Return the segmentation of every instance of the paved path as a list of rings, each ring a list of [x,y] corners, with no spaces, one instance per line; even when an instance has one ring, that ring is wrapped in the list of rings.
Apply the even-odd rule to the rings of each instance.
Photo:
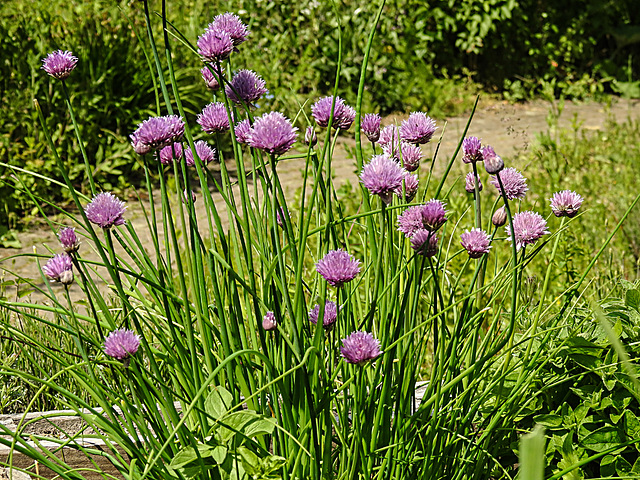
[[[468,133],[480,137],[485,144],[491,144],[503,158],[509,159],[527,151],[535,141],[535,134],[549,130],[547,118],[552,107],[549,103],[540,101],[519,105],[510,105],[506,103],[492,103],[484,106],[481,100]],[[567,101],[558,122],[558,128],[570,128],[577,124],[581,130],[601,130],[609,119],[620,122],[630,119],[640,119],[640,102],[618,100],[610,106],[595,103],[577,104]],[[16,272],[25,277],[36,279],[40,278],[35,260],[29,257],[7,258],[22,253],[47,253],[46,244],[54,251],[59,251],[59,245],[53,232],[41,227],[21,234],[22,249],[0,249],[0,278],[9,279],[14,278],[13,274],[4,270]],[[348,180],[353,184],[358,181],[353,158],[349,154],[355,144],[352,138],[346,137],[340,140],[333,162],[334,172],[338,181]],[[438,156],[440,165],[444,165],[453,153],[469,117],[447,118],[445,133]],[[283,162],[278,166],[281,180],[290,196],[301,184],[302,159]],[[133,224],[144,244],[150,245],[147,224],[136,201],[130,201],[127,217]],[[196,202],[201,226],[207,225],[202,202]],[[426,158],[433,156],[435,142],[424,147]],[[384,124],[402,121],[402,116],[392,116],[384,119]],[[72,295],[76,297],[83,294],[75,284],[72,288]],[[437,135],[441,133],[446,122],[439,120]],[[15,289],[10,288],[7,294],[11,299],[15,294]],[[88,246],[84,245],[82,253],[87,256]]]

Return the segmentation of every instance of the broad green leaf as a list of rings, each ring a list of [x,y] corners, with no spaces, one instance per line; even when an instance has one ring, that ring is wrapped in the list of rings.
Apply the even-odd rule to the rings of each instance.
[[[624,442],[624,436],[620,430],[613,426],[604,426],[592,432],[583,439],[582,443],[585,447],[598,452],[602,452],[610,448],[612,448]]]
[[[173,458],[170,463],[170,467],[174,469],[182,468],[190,463],[198,460],[198,455],[192,446],[188,446],[179,451]],[[201,458],[205,458],[210,457],[213,453],[213,447],[205,444],[197,444],[197,450]]]
[[[215,419],[219,419],[223,417],[233,405],[233,398],[232,394],[222,387],[214,387],[214,388],[205,400],[205,412]]]
[[[237,432],[249,438],[265,434],[271,434],[275,427],[275,420],[263,417],[263,416],[251,411],[241,411],[229,414],[224,417],[221,422],[225,428],[221,432],[220,436],[223,441],[227,441]]]
[[[519,454],[520,467],[519,470],[521,480],[543,480],[545,467],[546,464],[544,455],[546,438],[544,432],[544,427],[540,425],[536,425],[531,433],[522,436],[520,443]]]
[[[640,422],[634,413],[630,410],[626,410],[624,413],[625,419],[625,432],[631,437],[636,438],[640,437]]]
[[[553,414],[545,414],[534,417],[534,422],[542,426],[547,427],[553,429],[562,427],[563,423],[563,419],[561,416]]]
[[[636,289],[630,289],[626,291],[625,300],[625,304],[629,307],[634,309],[640,313],[640,292]]]
[[[219,445],[221,446],[216,446],[212,451],[212,457],[216,463],[221,464],[225,461],[227,454],[228,450],[226,446]]]

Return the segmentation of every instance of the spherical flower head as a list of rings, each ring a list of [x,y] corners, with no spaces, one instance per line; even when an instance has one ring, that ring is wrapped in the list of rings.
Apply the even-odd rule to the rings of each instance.
[[[175,161],[180,161],[183,157],[183,148],[181,143],[176,142],[161,149],[159,154],[160,160],[163,165],[171,165]]]
[[[313,147],[317,144],[317,136],[315,130],[313,126],[308,126],[305,132],[305,138],[304,143]]]
[[[68,254],[76,252],[79,248],[80,243],[73,227],[63,227],[58,233],[58,237],[62,246],[63,250]]]
[[[343,108],[338,116],[336,116],[335,121],[333,127],[337,129],[348,130],[351,126],[355,120],[356,112],[354,108],[348,105],[344,104]]]
[[[361,131],[365,133],[370,142],[374,143],[378,141],[380,137],[380,132],[381,118],[379,114],[365,114],[361,122]]]
[[[556,217],[561,217],[565,216],[571,218],[577,214],[583,202],[583,198],[575,192],[568,190],[556,192],[550,200],[552,211]]]
[[[234,130],[237,142],[241,144],[248,144],[249,139],[249,135],[252,129],[249,119],[246,119],[239,122],[235,125]]]
[[[435,232],[447,221],[445,208],[445,204],[441,200],[432,199],[423,206],[422,211],[423,228],[424,228],[431,232]]]
[[[104,351],[107,356],[120,360],[126,360],[131,356],[135,355],[140,345],[140,338],[134,331],[126,329],[119,329],[113,331],[106,337],[104,345]]]
[[[465,188],[467,192],[471,193],[475,193],[475,176],[473,172],[470,172],[466,175],[465,180]],[[478,182],[478,192],[482,191],[483,187],[482,183],[479,177],[477,178]]]
[[[471,136],[463,139],[462,147],[463,149],[463,162],[468,164],[471,163],[475,163],[479,161],[483,161],[483,155],[481,145],[481,141],[477,137]]]
[[[504,167],[504,162],[501,157],[496,154],[492,146],[486,146],[481,150],[485,168],[488,174],[494,175],[501,171]]]
[[[419,187],[419,183],[418,176],[405,171],[403,183],[404,183],[404,198],[406,202],[410,202],[415,196]],[[403,185],[400,185],[394,192],[399,198],[403,199]]]
[[[436,255],[438,246],[437,244],[438,240],[436,234],[425,229],[418,229],[411,238],[411,246],[417,253],[426,257],[432,257]]]
[[[479,228],[474,228],[469,231],[464,232],[461,236],[461,244],[467,252],[470,258],[476,259],[489,252],[490,248],[490,238],[488,234]]]
[[[372,334],[367,332],[357,331],[342,340],[341,355],[348,363],[361,365],[377,358],[383,353],[380,348],[380,341],[375,338]]]
[[[504,206],[501,207],[495,211],[492,217],[492,222],[494,226],[499,227],[505,225],[507,220],[507,215],[506,210]]]
[[[197,157],[205,164],[208,164],[214,161],[216,154],[216,150],[203,140],[195,141],[194,145]],[[188,147],[185,151],[185,159],[187,166],[195,166],[195,159],[192,150]]]
[[[409,143],[416,144],[424,144],[430,141],[437,127],[436,126],[435,121],[422,112],[412,112],[407,120],[403,121],[400,128],[400,133],[401,139]]]
[[[312,114],[317,124],[321,127],[327,127],[331,116],[331,110],[334,96],[327,96],[320,99],[313,104],[311,108]],[[336,124],[338,123],[342,116],[346,106],[343,99],[339,96],[335,98],[334,112],[332,125],[334,128],[338,128]]]
[[[265,331],[272,331],[276,329],[277,327],[277,321],[275,315],[272,311],[268,311],[263,317],[262,326]]]
[[[185,129],[185,124],[181,117],[174,115],[167,115],[169,116],[151,117],[139,124],[137,130],[131,135],[132,143],[135,141],[140,143],[144,147],[151,149],[159,149],[178,141],[183,137]]]
[[[217,79],[223,75],[224,69],[220,67],[221,70],[217,76],[216,76],[207,65],[201,69],[201,75],[206,85],[209,90],[216,91],[220,88],[220,84]],[[216,66],[212,68],[217,68]]]
[[[230,35],[223,31],[207,29],[197,40],[198,53],[204,62],[216,63],[228,58],[233,50],[233,41]]]
[[[131,145],[133,149],[137,154],[142,155],[149,153],[153,149],[149,145],[143,144],[135,133],[130,135]]]
[[[315,264],[317,272],[331,285],[338,288],[342,287],[346,283],[354,279],[360,272],[360,262],[347,252],[343,250],[334,250],[329,252],[320,260]]]
[[[417,230],[425,228],[423,226],[422,211],[425,205],[416,205],[408,208],[398,216],[398,230],[408,238],[412,237]]]
[[[101,193],[94,196],[93,200],[85,207],[85,213],[89,221],[105,229],[115,226],[119,226],[125,223],[123,216],[126,208],[126,204],[111,193]]]
[[[336,322],[339,308],[335,302],[331,301],[326,301],[325,305],[323,321],[323,327],[326,331],[332,329]],[[309,313],[309,319],[314,325],[317,324],[320,310],[320,305],[316,304],[314,308]]]
[[[262,150],[270,154],[281,155],[287,152],[293,145],[297,138],[297,128],[292,125],[289,119],[279,112],[271,112],[255,118],[253,127],[249,135],[249,146]]]
[[[197,122],[206,133],[210,134],[226,132],[230,128],[229,117],[225,105],[221,102],[214,102],[207,105],[197,117]]]
[[[243,102],[248,105],[256,101],[268,91],[265,87],[266,83],[259,75],[252,71],[243,69],[237,72],[232,79],[230,85],[225,86],[225,91],[230,101],[239,105],[241,105]]]
[[[58,254],[48,260],[43,269],[43,273],[53,282],[59,282],[65,285],[70,285],[73,281],[73,265],[71,257],[65,253],[63,254]]]
[[[378,142],[382,147],[387,147],[392,151],[396,149],[401,142],[400,136],[400,132],[397,126],[392,124],[383,128],[380,132],[380,136]]]
[[[419,146],[402,141],[399,147],[392,148],[392,144],[383,145],[383,151],[390,156],[394,157],[397,161],[402,163],[403,167],[408,171],[412,172],[418,169],[422,158],[422,151]]]
[[[526,211],[515,214],[512,220],[513,224],[517,251],[527,245],[533,244],[544,235],[549,233],[546,220],[538,213],[531,211]],[[511,230],[509,224],[506,227],[507,238],[511,239]]]
[[[509,167],[499,172],[500,179],[504,187],[504,192],[508,200],[523,199],[528,189],[525,177],[513,167]],[[495,175],[490,181],[495,187],[500,195],[502,194],[498,179]]]
[[[66,79],[75,68],[78,61],[78,58],[73,55],[72,52],[68,51],[57,50],[47,55],[42,61],[43,64],[41,68],[49,75],[57,79]]]
[[[391,196],[399,186],[401,187],[404,176],[404,169],[396,162],[387,155],[375,155],[369,163],[364,166],[360,176],[361,181],[366,188],[373,194],[379,195],[382,200],[387,204],[391,202]]]
[[[247,26],[242,22],[238,16],[230,12],[226,12],[226,13],[215,16],[213,22],[208,25],[207,30],[221,31],[227,33],[232,40],[234,47],[246,41],[249,34],[250,33]]]

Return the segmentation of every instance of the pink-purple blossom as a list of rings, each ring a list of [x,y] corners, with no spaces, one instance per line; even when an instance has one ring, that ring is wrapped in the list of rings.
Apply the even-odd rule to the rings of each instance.
[[[232,40],[233,45],[236,46],[246,41],[250,32],[247,27],[236,14],[227,11],[226,13],[215,16],[213,21],[208,25],[207,30],[226,32]]]
[[[409,143],[416,144],[424,144],[430,141],[437,127],[436,126],[435,121],[422,112],[412,112],[409,117],[409,118],[403,121],[400,128],[400,133],[401,139]]]
[[[220,84],[218,79],[222,77],[224,70],[221,66],[220,71],[217,76],[212,72],[212,68],[218,68],[213,66],[209,67],[210,66],[206,66],[201,69],[201,75],[206,85],[209,90],[216,91],[220,88]]]
[[[405,170],[395,161],[385,154],[381,155],[374,155],[369,163],[364,166],[360,176],[360,179],[364,186],[369,190],[371,194],[379,195],[382,200],[387,204],[391,202],[391,195],[395,192],[398,187],[401,187]]]
[[[84,209],[88,220],[93,223],[104,229],[122,225],[125,223],[123,216],[126,209],[126,204],[111,193],[106,192],[95,195],[91,202]]]
[[[48,260],[42,270],[45,275],[53,282],[59,282],[65,285],[70,285],[73,281],[73,265],[71,257],[66,253],[62,254],[58,254]]]
[[[415,196],[417,192],[419,185],[419,180],[417,175],[405,171],[404,174],[403,185],[401,185],[394,192],[399,198],[403,199],[403,187],[404,185],[404,200],[409,203]]]
[[[489,174],[494,175],[501,171],[504,167],[504,162],[501,157],[496,154],[492,146],[486,145],[488,146],[483,147],[481,151],[485,167],[485,169]]]
[[[475,193],[475,176],[473,172],[468,172],[465,178],[465,188],[467,192],[471,193]],[[479,177],[477,178],[478,182],[478,192],[482,191],[483,187],[482,183]]]
[[[249,105],[256,101],[268,91],[265,87],[266,83],[258,74],[250,70],[243,69],[237,72],[233,77],[229,85],[226,86],[225,91],[230,101],[239,105],[243,103]]]
[[[475,163],[479,161],[483,161],[482,147],[480,139],[474,136],[463,138],[462,149],[463,147],[463,162],[468,164],[471,163]]]
[[[352,281],[360,272],[360,261],[356,259],[350,254],[343,250],[334,250],[328,252],[324,257],[315,264],[317,272],[331,285],[338,288],[342,287],[346,283]]]
[[[72,52],[68,51],[57,50],[47,55],[42,61],[43,64],[41,68],[49,75],[59,80],[66,79],[75,68],[79,59],[73,55]]]
[[[341,355],[344,359],[348,363],[361,365],[378,357],[383,353],[380,348],[380,342],[370,333],[362,331],[357,331],[342,339]]]
[[[160,160],[163,165],[170,165],[177,161],[181,160],[183,157],[183,148],[181,143],[176,142],[161,149],[159,153]]]
[[[194,142],[194,145],[197,157],[201,160],[203,164],[208,164],[215,160],[216,152],[215,148],[211,147],[207,142],[202,140],[197,140],[199,141]],[[190,147],[187,147],[185,150],[184,155],[187,166],[195,166],[195,159],[192,151]]]
[[[561,217],[565,216],[571,218],[575,216],[582,205],[584,199],[578,194],[570,190],[564,190],[554,194],[552,198],[550,199],[552,211],[556,217]]]
[[[365,114],[361,122],[361,131],[365,133],[370,142],[374,143],[377,142],[380,137],[380,132],[381,118],[379,114],[373,114],[369,113]]]
[[[293,145],[297,138],[297,128],[292,125],[289,119],[279,112],[271,112],[255,118],[252,130],[249,134],[248,142],[251,147],[259,149],[274,155],[281,155],[287,152]]]
[[[432,199],[425,204],[422,209],[422,215],[423,227],[431,232],[436,232],[447,221],[445,205],[442,201],[436,199]]]
[[[398,217],[397,224],[398,222],[398,230],[406,236],[404,237],[410,238],[418,230],[424,228],[423,224],[422,211],[425,205],[414,205],[403,211]]]
[[[231,36],[226,32],[218,30],[208,29],[197,39],[198,53],[203,61],[215,64],[229,57],[233,50],[234,46]]]
[[[325,304],[323,320],[323,328],[326,330],[330,330],[334,326],[336,322],[339,309],[338,305],[332,301],[326,301]],[[309,313],[309,319],[312,324],[317,324],[319,318],[320,306],[319,304],[316,304],[313,309]]]
[[[489,235],[484,231],[478,228],[474,228],[461,234],[461,244],[467,252],[470,258],[476,259],[489,252],[490,248],[491,248]]]
[[[512,220],[514,231],[517,250],[528,245],[533,244],[544,235],[549,233],[546,220],[538,213],[531,211],[524,211],[514,215]],[[509,224],[506,227],[507,238],[511,239],[511,229]]]
[[[80,243],[73,227],[63,227],[58,233],[58,237],[62,247],[65,252],[69,254],[76,252],[79,248]]]
[[[225,105],[221,102],[214,102],[207,105],[197,117],[196,121],[206,133],[210,134],[226,132],[230,128],[229,117]]]
[[[263,316],[262,326],[265,331],[272,331],[276,329],[277,327],[277,321],[274,312],[270,311],[269,311]]]
[[[436,255],[438,246],[437,243],[438,239],[435,233],[422,228],[415,231],[410,240],[411,246],[417,253],[426,257],[432,257]]]
[[[526,179],[519,171],[512,167],[506,168],[499,172],[500,179],[504,188],[504,192],[508,200],[523,199],[528,189]],[[500,187],[500,184],[496,176],[493,176],[490,181],[497,190],[499,194],[502,194]]]
[[[141,153],[135,148],[159,149],[178,141],[183,137],[185,129],[185,124],[182,118],[176,115],[166,115],[168,116],[151,117],[139,124],[137,128],[130,137],[136,153]]]
[[[355,119],[355,109],[347,105],[340,96],[335,98],[332,127],[345,130],[349,128]],[[312,115],[320,127],[327,127],[331,116],[331,111],[333,103],[333,96],[328,96],[319,99],[311,106]]]
[[[111,332],[106,338],[104,344],[104,351],[107,356],[120,360],[124,360],[136,354],[140,345],[140,338],[134,331],[126,329],[119,329]]]
[[[244,119],[236,124],[234,128],[235,135],[236,137],[236,141],[241,144],[248,144],[249,140],[249,136],[252,129],[249,119]]]

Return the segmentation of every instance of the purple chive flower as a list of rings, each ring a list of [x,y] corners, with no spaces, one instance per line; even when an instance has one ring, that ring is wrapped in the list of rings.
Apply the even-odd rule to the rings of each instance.
[[[203,140],[198,141],[194,142],[194,145],[197,157],[201,160],[203,164],[208,164],[215,160],[216,150]],[[191,148],[187,147],[184,155],[187,166],[195,166],[195,159]]]
[[[502,170],[499,174],[500,178],[502,181],[507,199],[511,200],[524,198],[528,188],[525,177],[513,167]],[[500,185],[497,177],[493,176],[490,181],[496,188],[499,194],[501,194]]]
[[[323,321],[323,327],[325,330],[329,330],[333,327],[336,322],[339,308],[335,302],[331,301],[326,301],[325,305]],[[320,305],[316,304],[314,308],[309,313],[309,319],[312,324],[317,324],[320,310]]]
[[[284,207],[280,207],[276,212],[276,222],[279,227],[284,229],[285,227],[285,214]],[[289,212],[289,219],[291,219],[291,212]]]
[[[379,195],[382,200],[388,205],[391,200],[391,196],[398,187],[401,187],[405,170],[387,155],[374,155],[369,163],[363,167],[360,177],[362,184],[369,190],[371,194]]]
[[[169,116],[151,117],[139,124],[137,128],[130,137],[135,151],[136,147],[134,143],[150,149],[159,149],[178,141],[183,137],[185,129],[185,124],[181,117],[174,115],[167,115]]]
[[[380,341],[375,338],[371,333],[359,331],[358,330],[342,340],[341,355],[348,363],[361,365],[378,357],[383,353],[380,348]]]
[[[380,136],[378,142],[382,147],[388,147],[393,151],[401,142],[399,129],[396,125],[392,124],[383,128],[380,132]]]
[[[465,180],[465,188],[467,192],[471,193],[475,193],[475,182],[474,173],[470,172],[466,175]],[[478,178],[478,192],[482,191],[483,187],[482,183],[479,177]]]
[[[119,226],[125,223],[123,216],[126,208],[126,204],[111,193],[101,193],[94,196],[93,200],[85,207],[85,213],[89,221],[105,229],[115,226]]]
[[[583,198],[575,192],[568,190],[556,192],[550,200],[552,211],[556,217],[561,217],[565,216],[571,218],[575,216],[583,203]]]
[[[343,108],[339,116],[336,117],[334,125],[334,128],[338,128],[342,130],[348,130],[351,126],[355,120],[356,112],[354,108],[348,105],[344,104]]]
[[[481,140],[474,136],[463,138],[462,149],[463,147],[463,157],[462,159],[464,163],[475,163],[479,161],[483,161],[483,155],[481,147]]]
[[[418,230],[424,228],[423,223],[422,212],[425,205],[416,205],[408,208],[401,213],[398,217],[398,230],[408,238],[412,236]]]
[[[230,12],[226,12],[226,13],[215,16],[213,22],[208,25],[207,30],[221,31],[227,33],[232,40],[234,47],[246,41],[249,34],[250,33],[246,25],[242,22],[238,16]]]
[[[249,136],[252,129],[250,122],[247,118],[237,123],[234,128],[236,139],[237,142],[241,144],[248,144],[249,140]]]
[[[370,142],[374,143],[378,141],[380,137],[380,132],[381,118],[379,114],[365,114],[361,122],[361,131],[365,133]]]
[[[501,207],[495,211],[492,217],[492,222],[494,226],[499,227],[505,225],[505,224],[507,220],[507,215],[506,210],[504,206]]]
[[[360,262],[347,252],[343,250],[334,250],[329,252],[320,260],[315,264],[317,272],[332,286],[339,288],[346,283],[354,279],[360,272]]]
[[[73,265],[71,257],[65,253],[63,254],[58,254],[48,260],[42,270],[45,275],[53,282],[59,282],[65,285],[70,285],[73,281]]]
[[[489,174],[494,175],[503,170],[504,166],[504,162],[501,157],[496,154],[494,150],[491,146],[485,146],[481,151],[485,167],[485,169]]]
[[[111,332],[106,338],[104,344],[104,351],[107,356],[120,360],[126,360],[131,356],[135,355],[140,345],[140,338],[134,331],[125,329],[119,329]]]
[[[277,321],[275,317],[275,315],[272,311],[268,311],[264,316],[263,318],[262,325],[263,329],[267,331],[272,331],[276,329],[277,327]]]
[[[224,69],[220,66],[220,71],[217,78],[208,66],[206,66],[201,69],[201,75],[208,89],[214,91],[218,90],[221,87],[217,79],[223,75]],[[216,66],[212,68],[217,68]]]
[[[248,105],[258,100],[264,94],[268,92],[265,86],[265,81],[259,75],[252,71],[243,69],[237,72],[232,79],[230,85],[225,86],[225,91],[230,101],[239,105],[243,102]]]
[[[180,161],[183,157],[183,146],[179,143],[174,143],[171,145],[169,145],[161,149],[159,154],[160,160],[163,165],[171,165],[175,161]]]
[[[479,259],[483,254],[488,253],[491,247],[490,244],[490,238],[488,234],[479,228],[474,228],[461,234],[461,245],[465,248],[470,258]]]
[[[400,133],[401,139],[409,143],[416,144],[424,144],[430,141],[437,127],[436,126],[435,121],[422,112],[412,112],[407,120],[403,121],[400,128]]]
[[[135,132],[130,135],[131,145],[133,149],[136,153],[140,155],[144,155],[148,153],[152,150],[150,146],[142,143]]]
[[[271,112],[255,118],[253,127],[249,135],[249,146],[262,150],[270,154],[281,155],[287,152],[293,145],[297,138],[297,128],[292,125],[289,119],[279,112]]]
[[[231,37],[228,33],[221,31],[207,29],[197,40],[198,53],[204,62],[210,62],[215,64],[227,58],[233,50],[233,41]]]
[[[546,220],[538,213],[531,211],[526,211],[515,214],[512,220],[514,229],[517,251],[526,245],[533,244],[544,235],[549,233]],[[506,225],[507,238],[511,239],[511,232],[510,225]]]
[[[425,229],[418,229],[411,238],[411,246],[417,253],[426,257],[432,257],[436,255],[437,251],[437,243],[438,239],[436,234]]]
[[[401,142],[400,146],[392,149],[390,144],[383,146],[383,151],[389,155],[394,157],[397,161],[401,162],[404,168],[408,171],[412,172],[418,169],[422,155],[422,151],[419,146],[405,142]]]
[[[423,206],[422,211],[422,216],[423,228],[424,228],[431,232],[435,232],[447,221],[445,208],[445,204],[441,200],[432,199]]]
[[[220,102],[214,102],[207,105],[197,117],[197,122],[205,132],[209,134],[226,132],[230,127],[228,114],[224,104]]]
[[[58,233],[58,237],[62,246],[63,250],[68,254],[76,252],[79,248],[80,243],[73,227],[63,227]]]
[[[418,176],[405,171],[404,174],[404,188],[405,194],[404,198],[406,202],[410,202],[415,196],[417,192],[419,184]],[[403,199],[403,189],[401,184],[394,192],[399,198]]]
[[[313,147],[317,144],[317,136],[315,130],[313,126],[308,126],[305,132],[305,138],[304,143]]]
[[[57,50],[47,55],[42,61],[43,64],[41,68],[49,75],[59,80],[66,79],[75,68],[78,61],[78,58],[73,55],[72,52],[68,51]]]

